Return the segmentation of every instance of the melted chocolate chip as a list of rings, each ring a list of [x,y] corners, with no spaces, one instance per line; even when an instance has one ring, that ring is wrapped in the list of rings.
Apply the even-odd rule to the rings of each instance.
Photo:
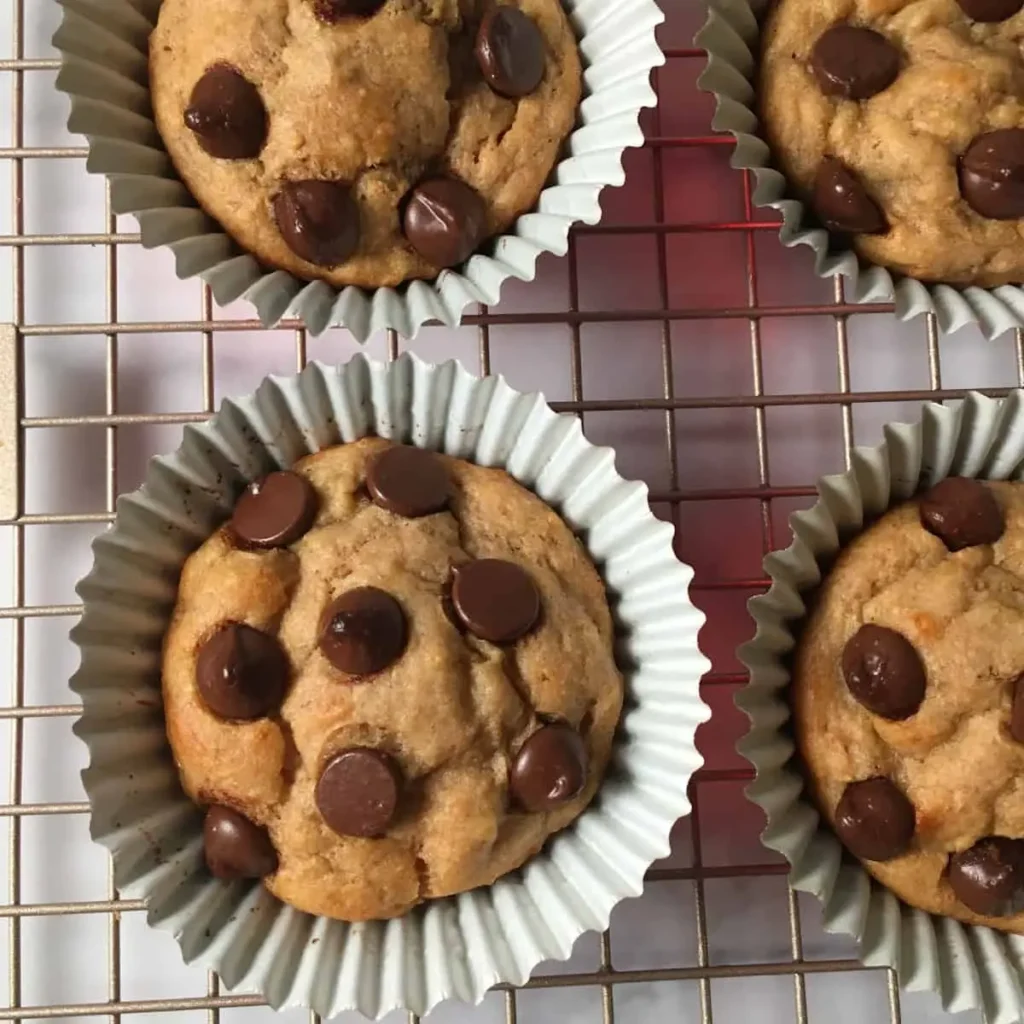
[[[384,4],[387,0],[314,0],[314,13],[318,19],[328,24],[333,24],[347,17],[356,17],[365,18],[374,15]]]
[[[234,160],[254,159],[261,152],[267,136],[267,113],[257,88],[235,68],[224,63],[210,66],[196,83],[191,94],[189,104],[184,113],[184,123],[195,135],[197,141],[204,151],[215,158]]]
[[[200,696],[207,707],[220,718],[231,720],[252,720],[264,717],[279,708],[284,696],[289,676],[289,665],[287,657],[275,638],[255,628],[232,621],[221,626],[199,649],[196,662],[196,683]]]
[[[963,199],[977,213],[989,219],[1006,220],[1024,218],[1024,128],[1008,128],[985,133],[976,137],[965,152],[960,163],[960,188]]]
[[[347,836],[373,837],[383,835],[395,815],[402,781],[399,769],[393,759],[384,752],[370,748],[358,747],[346,750],[332,758],[324,768],[316,786],[315,797],[318,809],[326,824],[336,833]]]
[[[585,786],[587,775],[587,755],[584,743],[579,734],[566,723],[544,725],[526,740],[518,752],[511,767],[509,783],[512,796],[521,807],[530,812],[540,812],[553,809],[579,795]]]
[[[535,22],[517,7],[501,4],[490,7],[481,21],[476,38],[475,51],[476,59],[485,80],[494,91],[507,98],[518,98],[533,92],[543,79],[545,68],[544,39]]]
[[[381,671],[400,657],[407,643],[407,627],[404,612],[398,601],[388,593],[375,587],[366,586],[353,589],[342,594],[329,605],[322,616],[319,645],[321,651],[334,667],[349,675],[364,676]]]
[[[452,599],[456,614],[465,627],[476,636],[494,643],[510,643],[525,635],[536,623],[540,614],[540,594],[531,576],[517,564],[499,559],[479,559],[455,568],[452,589]]]
[[[993,23],[1006,20],[1019,12],[1024,4],[1024,0],[956,0],[966,16],[976,22]]]
[[[888,223],[879,206],[868,194],[858,177],[841,161],[833,157],[824,157],[818,171],[814,183],[812,203],[823,224],[830,230],[848,233],[882,233],[888,230]]]
[[[1009,916],[1024,911],[1024,840],[992,836],[980,840],[967,850],[951,856],[949,862],[949,883],[959,901],[977,914],[993,917]]]
[[[844,646],[841,660],[844,679],[852,696],[869,711],[889,720],[903,720],[915,714],[925,696],[926,678],[924,666],[915,648],[903,635],[890,629],[873,624],[864,624]]]
[[[1024,743],[1024,672],[1014,680],[1012,688],[1012,698],[1009,728],[1010,735],[1017,743]]]
[[[883,91],[895,81],[900,69],[901,55],[897,47],[884,36],[874,30],[845,24],[837,24],[826,30],[818,39],[811,52],[811,66],[820,88],[826,94],[856,100],[865,100]]]
[[[266,829],[260,827],[238,812],[225,806],[216,805],[209,808],[204,819],[203,838],[204,854],[208,868],[215,877],[225,880],[262,878],[275,872],[278,866],[278,858]]]
[[[487,211],[483,198],[471,186],[452,178],[440,177],[423,181],[413,189],[408,198],[403,219],[404,235],[415,251],[433,265],[443,268],[452,267],[464,263],[485,238],[487,229]]]
[[[950,477],[941,481],[921,497],[919,506],[921,525],[941,540],[952,553],[968,547],[995,543],[1004,533],[1004,517],[1000,506],[991,489],[977,479]]]
[[[302,259],[317,266],[332,267],[347,261],[358,248],[360,233],[359,209],[348,186],[340,182],[310,179],[283,183],[273,202],[274,217],[283,240],[294,253]]]
[[[231,530],[242,544],[250,548],[265,549],[288,546],[309,530],[317,512],[317,494],[304,476],[288,471],[277,471],[249,485],[236,504],[230,523]]]
[[[449,478],[443,462],[433,453],[412,446],[396,445],[384,450],[372,460],[367,469],[367,486],[374,503],[398,515],[410,518],[420,517],[441,511],[447,505],[449,493]]]
[[[846,787],[837,807],[835,818],[835,830],[846,847],[857,857],[864,860],[885,861],[901,855],[909,848],[915,829],[915,811],[907,798],[889,778],[878,777],[851,783]]]

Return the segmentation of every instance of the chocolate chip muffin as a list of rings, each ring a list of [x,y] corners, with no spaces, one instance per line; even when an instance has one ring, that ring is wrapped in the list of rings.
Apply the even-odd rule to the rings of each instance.
[[[534,205],[573,124],[582,86],[576,40],[559,0],[211,0],[164,0],[150,44],[151,91],[156,123],[176,169],[201,206],[264,264],[334,285],[391,286],[462,264],[486,239],[502,231]]]
[[[423,900],[483,886],[523,864],[553,834],[578,816],[595,794],[609,758],[624,688],[612,651],[612,622],[602,582],[579,542],[556,513],[503,472],[375,438],[323,451],[252,485],[240,498],[228,523],[194,552],[184,567],[163,657],[163,688],[168,734],[186,793],[205,809],[204,846],[208,867],[219,878],[259,878],[280,899],[307,912],[348,920],[395,917]]]
[[[763,126],[775,159],[799,197],[808,202],[842,248],[852,246],[866,260],[926,281],[991,287],[1024,281],[1024,66],[1020,60],[1024,34],[1023,0],[781,0],[769,16],[763,35],[759,91]]]
[[[796,651],[792,688],[796,736],[813,796],[844,845],[877,879],[912,906],[969,922],[1024,934],[1024,485],[949,478],[918,498],[889,512],[846,547],[823,584]]]

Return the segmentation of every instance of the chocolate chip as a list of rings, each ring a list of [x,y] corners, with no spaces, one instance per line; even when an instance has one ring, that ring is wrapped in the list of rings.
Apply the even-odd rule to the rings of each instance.
[[[511,767],[509,784],[512,795],[520,806],[531,813],[550,810],[578,796],[585,786],[587,774],[587,755],[583,741],[577,732],[565,723],[544,725],[526,740],[518,752]]]
[[[275,638],[257,629],[241,623],[230,622],[221,626],[199,649],[196,664],[196,684],[203,702],[216,716],[231,720],[252,720],[264,717],[279,708],[284,697],[289,677],[289,665],[287,657]]]
[[[408,198],[403,219],[405,237],[416,251],[431,264],[443,268],[455,266],[464,262],[484,239],[487,228],[487,211],[483,198],[470,186],[453,178],[441,177],[423,181],[413,189]]]
[[[304,476],[288,471],[277,471],[249,485],[236,504],[230,524],[231,529],[241,543],[251,548],[266,549],[288,546],[309,530],[317,513],[317,494]]]
[[[924,665],[912,644],[898,632],[875,624],[863,624],[845,646],[841,657],[843,677],[852,696],[869,711],[889,720],[907,719],[917,711],[925,695],[926,679]]]
[[[278,229],[289,248],[302,259],[317,266],[332,267],[343,263],[351,257],[358,247],[360,232],[359,209],[348,186],[338,181],[311,180],[284,182],[273,200],[273,210]]]
[[[943,541],[951,553],[973,546],[995,543],[1004,533],[1004,520],[1001,508],[991,489],[978,480],[959,477],[948,477],[922,495],[919,506],[920,518],[923,527]]]
[[[407,643],[407,627],[404,613],[398,601],[388,593],[375,587],[365,586],[345,592],[335,599],[324,612],[321,621],[319,645],[322,652],[335,668],[350,675],[363,676],[381,671],[400,657]]]
[[[394,817],[402,781],[399,769],[390,755],[371,748],[359,747],[346,750],[332,758],[325,767],[316,785],[315,796],[317,807],[326,824],[337,834],[349,836],[374,837],[384,833]]]
[[[976,137],[965,152],[960,163],[960,190],[965,202],[977,213],[989,219],[1006,220],[1024,217],[1024,128],[1008,128],[985,133]]]
[[[254,159],[261,152],[267,136],[267,113],[257,88],[235,68],[225,63],[210,66],[196,83],[191,94],[189,104],[184,113],[184,123],[195,135],[198,143],[205,152],[216,158],[234,160]]]
[[[1024,672],[1014,680],[1012,687],[1012,699],[1009,728],[1010,735],[1017,743],[1024,743]]]
[[[203,838],[204,854],[208,868],[215,877],[226,880],[245,878],[262,878],[275,872],[278,866],[278,858],[266,829],[260,827],[238,812],[225,806],[215,805],[209,808],[204,819]]]
[[[949,862],[949,882],[957,899],[976,914],[992,917],[1009,916],[1024,911],[1024,840],[992,836],[980,840],[967,850],[951,856]]]
[[[494,91],[508,98],[522,97],[534,91],[543,79],[545,68],[544,39],[535,22],[516,7],[499,4],[490,8],[481,21],[476,38],[475,53],[478,64],[485,80]]]
[[[423,516],[441,511],[447,504],[449,493],[449,481],[447,472],[441,460],[431,452],[411,446],[396,445],[386,449],[374,458],[367,468],[367,486],[373,500],[378,505],[398,515],[411,518]]]
[[[820,88],[826,94],[856,100],[865,100],[883,91],[891,85],[899,73],[901,58],[900,50],[884,36],[874,30],[845,24],[836,24],[825,31],[818,39],[811,52],[811,66]]]
[[[912,804],[889,778],[877,777],[851,783],[845,789],[836,810],[835,829],[840,839],[855,856],[863,860],[884,861],[900,856],[909,848],[915,829],[915,813]]]
[[[967,17],[977,22],[992,23],[1006,20],[1019,12],[1024,4],[1024,0],[957,0],[960,7]]]
[[[858,177],[839,158],[825,157],[819,167],[814,183],[812,203],[824,226],[830,230],[848,233],[882,233],[888,230],[888,223],[878,204],[870,197]]]
[[[472,561],[455,569],[452,590],[452,600],[457,615],[466,628],[476,636],[494,643],[510,643],[525,635],[537,622],[540,612],[540,594],[531,576],[522,568],[513,562],[490,558]]]
[[[387,0],[314,0],[314,13],[318,19],[328,24],[333,24],[347,17],[369,17],[375,14],[384,4]]]

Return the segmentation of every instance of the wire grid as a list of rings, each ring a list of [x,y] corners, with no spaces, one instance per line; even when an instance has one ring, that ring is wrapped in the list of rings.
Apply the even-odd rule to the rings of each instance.
[[[854,408],[859,404],[959,398],[964,391],[943,386],[939,336],[932,316],[921,321],[928,361],[928,389],[854,391],[851,386],[847,316],[856,313],[889,314],[891,306],[849,306],[837,280],[832,303],[761,304],[756,234],[775,231],[775,224],[754,214],[749,176],[743,183],[743,220],[693,223],[666,215],[664,153],[676,147],[701,148],[730,146],[730,139],[710,135],[662,134],[662,109],[675,98],[665,95],[648,123],[647,148],[652,151],[655,223],[606,225],[574,232],[568,255],[568,308],[554,312],[500,312],[482,308],[465,320],[476,328],[479,372],[491,373],[494,327],[548,323],[564,324],[569,340],[571,396],[554,407],[580,415],[645,409],[662,415],[669,486],[651,493],[652,503],[666,506],[678,529],[687,502],[753,500],[759,504],[761,553],[779,543],[773,534],[773,502],[809,502],[812,487],[772,485],[766,411],[785,405],[839,406],[847,466],[854,439]],[[257,996],[223,994],[212,971],[203,996],[149,999],[122,998],[122,918],[144,910],[140,900],[119,900],[109,874],[105,900],[29,903],[22,900],[23,822],[30,817],[86,814],[85,801],[25,803],[24,724],[32,719],[75,717],[78,705],[25,703],[25,625],[30,619],[77,616],[78,604],[26,604],[26,533],[41,525],[108,523],[118,494],[118,430],[131,425],[176,425],[205,420],[213,410],[215,336],[259,327],[253,319],[215,319],[209,289],[204,287],[196,320],[120,323],[118,305],[119,247],[138,243],[138,235],[119,231],[107,197],[105,233],[25,235],[24,190],[26,161],[83,158],[85,147],[25,146],[25,79],[30,74],[57,69],[57,60],[25,57],[25,0],[9,0],[13,7],[12,53],[0,62],[0,73],[11,80],[11,146],[0,149],[0,159],[10,163],[12,184],[11,235],[0,237],[0,247],[10,247],[13,271],[13,355],[20,365],[33,338],[50,335],[99,336],[105,339],[105,406],[102,414],[83,416],[25,416],[24,377],[19,378],[17,450],[23,454],[31,431],[87,426],[102,428],[105,448],[103,509],[77,513],[26,513],[24,509],[27,475],[25,458],[17,464],[18,513],[13,520],[13,604],[0,610],[13,629],[10,702],[0,712],[11,728],[10,791],[0,817],[9,821],[9,871],[7,901],[0,914],[6,920],[9,959],[8,1000],[0,1015],[7,1020],[100,1015],[113,1022],[131,1014],[204,1011],[210,1023],[218,1021],[223,1010],[263,1005]],[[741,767],[701,770],[691,787],[693,862],[688,866],[655,866],[649,880],[692,882],[695,965],[615,969],[610,930],[600,937],[597,969],[534,976],[525,989],[588,988],[599,990],[603,1024],[616,1021],[616,987],[657,982],[690,982],[697,986],[701,1024],[716,1020],[711,981],[718,979],[784,976],[792,979],[793,1013],[798,1024],[809,1021],[806,982],[809,975],[867,971],[850,957],[805,958],[799,902],[791,890],[786,894],[789,958],[723,964],[709,954],[708,880],[781,877],[786,867],[777,861],[705,865],[701,807],[704,782],[744,782],[752,774]],[[22,922],[29,918],[104,915],[107,929],[107,982],[106,1001],[23,1006]],[[200,409],[161,413],[121,413],[118,408],[119,336],[132,333],[165,334],[197,332],[202,340],[202,400]],[[30,246],[102,246],[105,254],[106,304],[105,322],[37,324],[25,321],[26,251]],[[676,426],[679,411],[734,408],[754,411],[757,486],[693,489],[681,485],[677,448],[686,441]],[[659,307],[653,310],[582,310],[577,240],[584,234],[648,235],[656,239]],[[662,395],[656,398],[585,399],[583,325],[651,320],[660,328]],[[686,320],[737,320],[748,325],[752,394],[677,397],[671,324]],[[733,307],[671,308],[667,239],[675,233],[737,232],[745,239],[746,304]],[[838,385],[831,393],[770,394],[765,387],[762,328],[768,318],[825,316],[832,318]],[[756,592],[766,586],[763,578],[725,580],[698,576],[695,591],[736,590]],[[712,671],[705,680],[706,694],[744,682],[742,672]],[[901,1022],[901,999],[893,971],[886,974],[888,1016],[894,1024]],[[301,368],[307,360],[307,335],[300,325],[285,324],[293,333],[295,367]],[[519,1008],[516,989],[501,990],[506,1024],[527,1018]],[[1024,333],[1013,339],[1017,376],[1006,385],[1024,384]],[[680,46],[666,50],[669,63],[701,61],[700,51]],[[404,343],[392,331],[385,342],[389,359],[397,356]],[[1008,387],[983,389],[1001,395]]]

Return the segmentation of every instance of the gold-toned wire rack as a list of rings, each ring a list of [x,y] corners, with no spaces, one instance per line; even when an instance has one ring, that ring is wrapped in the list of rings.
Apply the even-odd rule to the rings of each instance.
[[[641,413],[658,421],[664,446],[664,472],[652,486],[651,503],[681,530],[680,553],[689,555],[683,529],[690,507],[755,506],[758,557],[784,540],[778,515],[811,502],[814,470],[779,483],[770,468],[774,447],[767,417],[776,409],[830,409],[838,416],[841,450],[848,466],[858,406],[901,407],[924,400],[957,400],[971,385],[996,395],[1024,383],[1024,332],[1011,338],[1012,353],[981,381],[960,358],[956,374],[943,376],[943,341],[931,316],[900,332],[896,345],[924,345],[925,377],[915,387],[853,387],[849,322],[855,316],[879,333],[895,327],[890,306],[848,304],[839,281],[825,285],[832,296],[808,301],[763,301],[761,279],[767,262],[782,259],[775,222],[754,211],[750,180],[726,169],[731,140],[706,133],[709,108],[692,84],[703,56],[685,43],[701,18],[697,0],[666,0],[666,67],[654,76],[661,106],[645,121],[653,218],[617,220],[574,232],[566,259],[567,299],[563,308],[531,308],[528,287],[515,308],[479,309],[466,317],[480,374],[492,372],[500,348],[503,369],[517,385],[511,339],[499,335],[508,328],[542,328],[559,333],[568,361],[568,395],[554,407],[585,417],[601,416],[610,442],[617,442],[616,416]],[[51,56],[26,56],[26,11],[54,0],[0,0],[10,19],[9,53],[0,53],[0,74],[10,89],[9,145],[0,147],[0,161],[10,168],[11,202],[9,233],[0,235],[0,252],[9,252],[12,282],[10,323],[0,327],[0,518],[10,535],[10,603],[0,607],[0,620],[10,632],[5,688],[11,697],[0,713],[10,747],[9,790],[0,814],[8,829],[7,901],[0,909],[7,930],[8,990],[2,1020],[99,1018],[113,1021],[135,1014],[201,1013],[213,1023],[226,1011],[265,1005],[257,996],[224,994],[212,972],[203,993],[178,997],[126,997],[123,987],[122,929],[127,918],[145,910],[140,900],[119,900],[110,875],[105,898],[34,902],[23,899],[25,826],[29,819],[86,815],[85,800],[26,802],[26,726],[39,719],[73,720],[79,709],[73,701],[37,703],[26,663],[26,627],[37,619],[56,618],[69,628],[80,609],[76,603],[27,602],[32,572],[25,551],[30,532],[48,526],[103,526],[111,520],[120,489],[119,441],[126,427],[179,426],[207,418],[215,405],[216,345],[233,334],[255,332],[259,324],[246,316],[217,317],[208,287],[199,288],[194,318],[122,321],[119,314],[119,270],[138,250],[138,234],[120,229],[107,197],[104,232],[38,233],[26,232],[25,180],[41,162],[71,161],[85,177],[84,145],[26,145],[26,81],[35,74],[51,81],[59,63]],[[785,889],[785,948],[776,956],[718,953],[711,939],[716,920],[706,895],[710,884],[773,880],[782,887],[786,866],[768,854],[708,858],[712,834],[729,829],[732,812],[705,795],[713,784],[743,785],[751,773],[734,759],[715,756],[736,737],[718,731],[732,694],[745,680],[735,661],[712,654],[716,666],[702,684],[716,715],[701,739],[709,761],[691,786],[693,814],[679,841],[689,852],[682,861],[659,864],[649,872],[649,890],[665,883],[685,883],[692,893],[676,910],[694,942],[676,963],[667,947],[658,965],[617,967],[612,928],[599,938],[593,967],[537,974],[520,990],[505,987],[497,995],[505,1021],[554,1019],[542,1009],[523,1011],[523,992],[588,989],[599,994],[602,1021],[653,1020],[620,995],[631,986],[684,985],[693,995],[691,1019],[709,1022],[741,1019],[716,997],[716,981],[781,977],[791,988],[787,1009],[750,1019],[810,1021],[808,986],[814,976],[882,975],[885,997],[876,1014],[898,1024],[905,1009],[893,972],[863,968],[847,943],[837,955],[808,955],[804,934],[818,907]],[[92,914],[106,921],[105,995],[87,1002],[50,1002],[46,992],[26,1003],[23,928],[37,918],[69,919]],[[134,336],[196,335],[200,340],[201,396],[191,407],[161,412],[121,412],[120,353],[124,339]],[[103,500],[100,507],[79,511],[31,511],[26,501],[30,474],[41,472],[27,456],[32,434],[95,427],[103,436]],[[100,247],[105,257],[105,312],[103,322],[57,322],[25,317],[28,253],[48,248]],[[45,338],[103,340],[103,410],[91,413],[28,415],[25,369],[30,346]],[[589,238],[649,239],[655,249],[656,301],[648,308],[596,308],[581,301],[581,246]],[[604,323],[658,331],[654,352],[638,348],[635,359],[656,361],[661,393],[587,398],[584,393],[590,328]],[[752,433],[742,458],[752,460],[754,477],[749,483],[707,486],[680,469],[688,439],[681,415],[733,410],[752,418]],[[679,324],[705,325],[733,321],[744,337],[730,357],[744,362],[750,385],[744,393],[694,393],[680,386]],[[697,261],[709,236],[736,236],[746,297],[716,304],[675,300],[670,249],[682,235]],[[787,390],[766,385],[764,335],[773,321],[791,325],[813,321],[802,333],[834,358],[834,388]],[[740,216],[707,220],[674,214],[667,197],[679,191],[679,180],[665,168],[670,152],[720,153],[712,175],[722,188],[742,187]],[[745,598],[765,587],[759,568],[738,575],[715,571],[715,553],[734,543],[730,535],[709,535],[710,554],[699,562],[693,596],[711,617],[705,634],[715,644],[717,593]],[[678,104],[688,104],[704,118],[705,133],[666,127]],[[297,369],[306,363],[311,341],[299,324],[286,323]],[[392,332],[380,343],[390,359],[409,346]],[[939,1019],[935,1002],[915,1006],[914,1020]],[[795,273],[811,274],[807,260]]]

